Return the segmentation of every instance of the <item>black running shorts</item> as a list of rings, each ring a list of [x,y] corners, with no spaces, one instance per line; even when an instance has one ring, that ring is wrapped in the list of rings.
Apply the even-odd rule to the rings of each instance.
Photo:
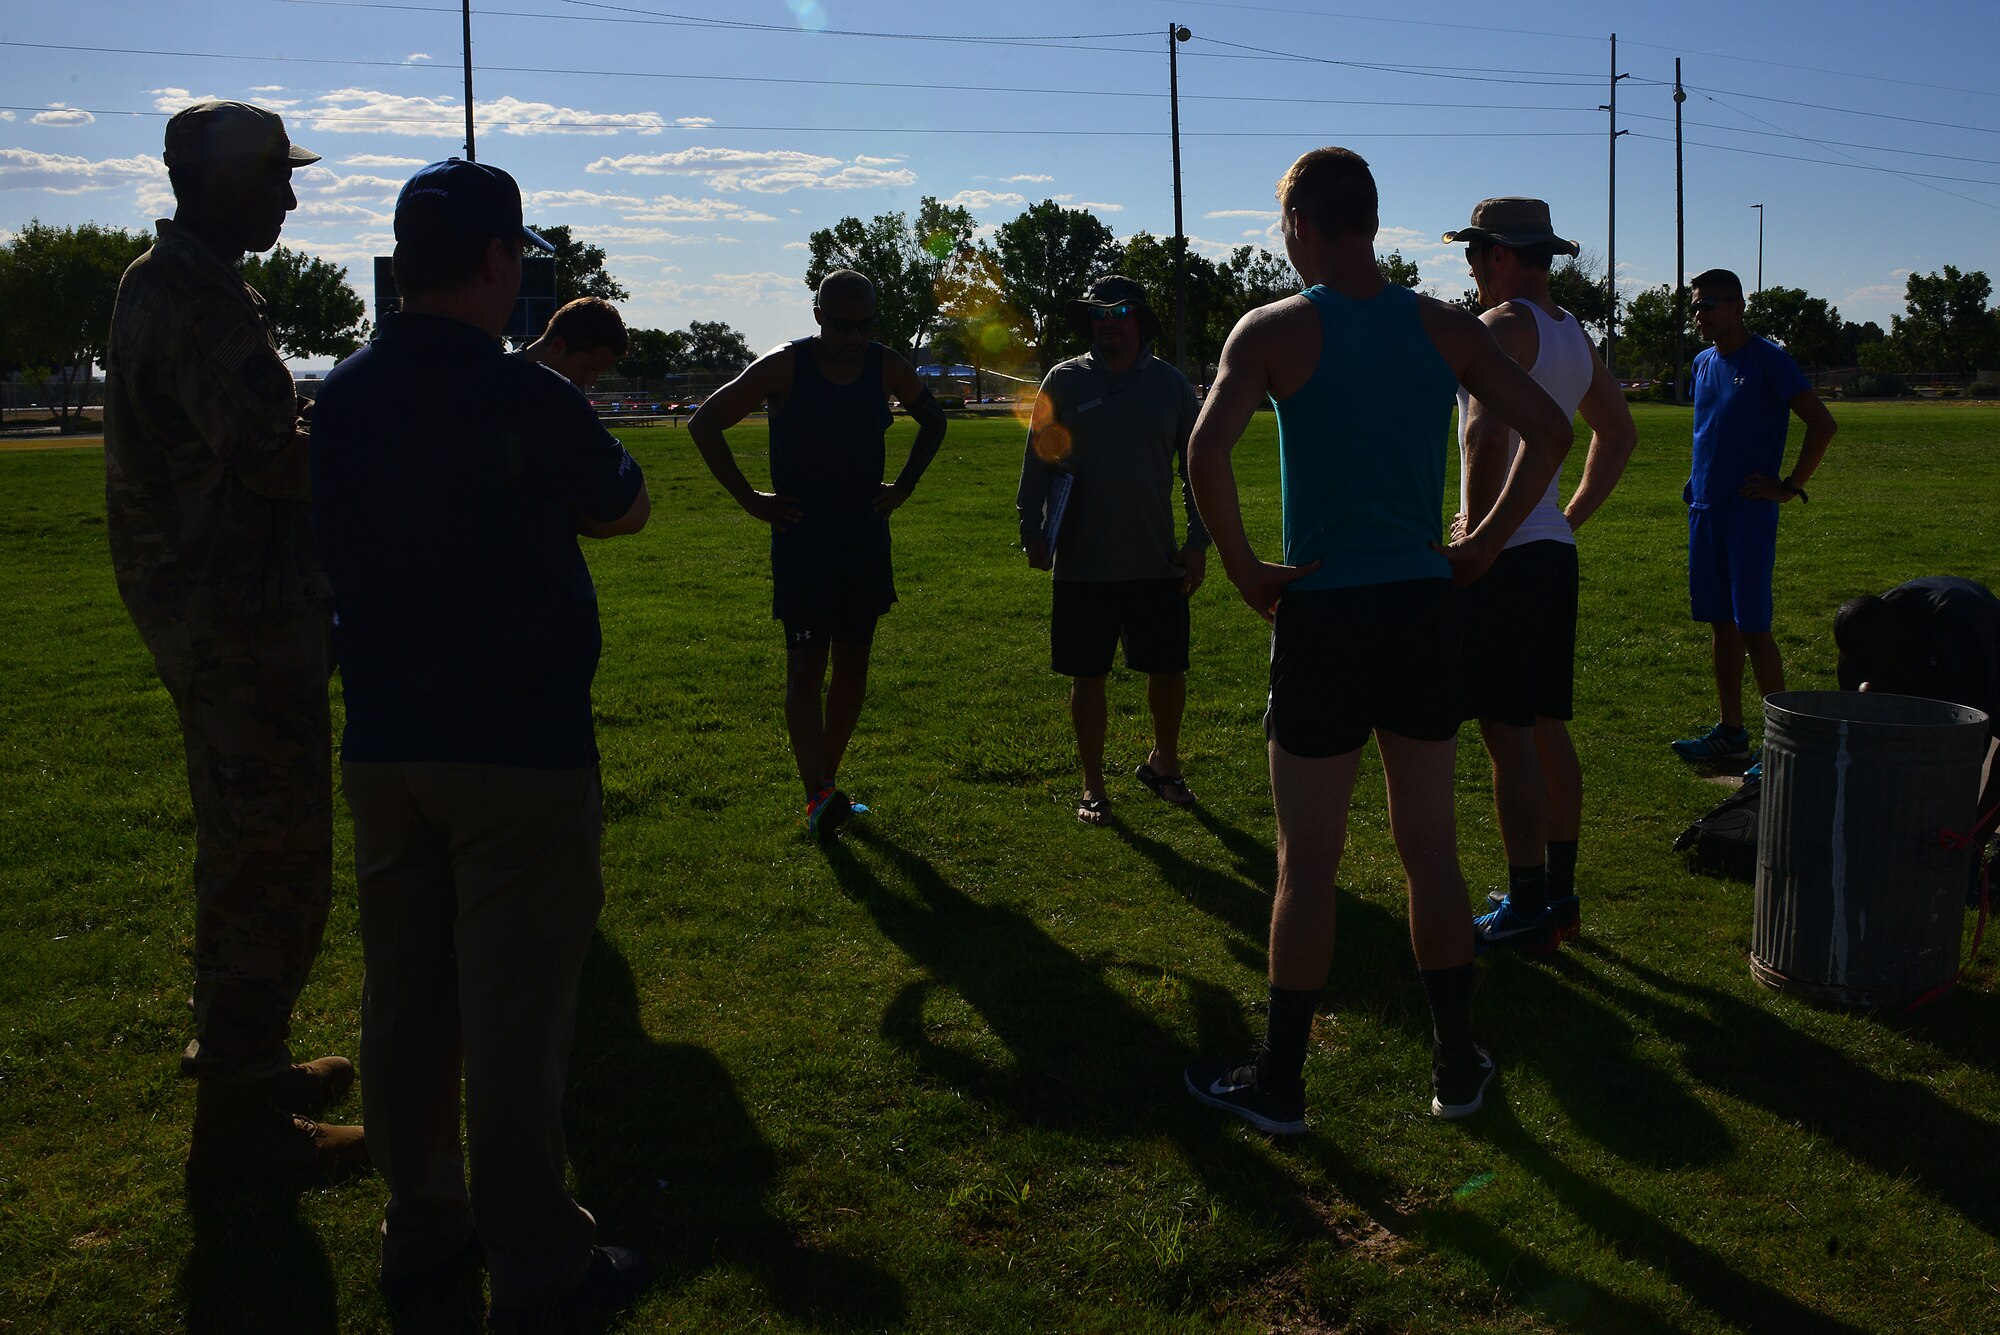
[[[1454,738],[1459,726],[1459,637],[1455,591],[1448,580],[1428,579],[1347,588],[1288,592],[1279,599],[1273,632],[1269,704],[1265,720],[1267,737],[1295,757],[1320,758],[1342,755],[1361,747],[1377,728],[1427,742]]]
[[[1547,539],[1505,550],[1483,578],[1460,591],[1463,644],[1464,717],[1519,727],[1532,726],[1537,718],[1571,719],[1578,595],[1578,554],[1575,545]]]
[[[1189,666],[1190,622],[1188,603],[1180,577],[1162,579],[1119,581],[1054,580],[1051,625],[1051,665],[1054,672],[1074,677],[1102,676],[1110,671],[1118,643],[1124,641],[1126,666],[1133,671],[1150,674],[1184,673]]]

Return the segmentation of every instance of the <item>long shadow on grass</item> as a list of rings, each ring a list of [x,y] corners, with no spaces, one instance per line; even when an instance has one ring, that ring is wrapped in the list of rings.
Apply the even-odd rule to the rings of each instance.
[[[1991,1188],[2000,1164],[2000,1126],[1952,1107],[1915,1081],[1884,1078],[1834,1048],[1784,1023],[1772,1012],[1718,990],[1677,980],[1588,938],[1579,944],[1582,952],[1628,973],[1651,991],[1625,985],[1597,969],[1595,982],[1679,1048],[1682,1062],[1692,1077],[1828,1138],[1846,1154],[1888,1178],[1907,1178],[1991,1236],[2000,1236],[2000,1199]]]
[[[2000,996],[1960,985],[1945,997],[1923,1007],[1912,1017],[1894,1011],[1879,1016],[1879,1021],[1911,1040],[1922,1043],[1965,1064],[1991,1072],[2000,1069]]]
[[[777,1179],[777,1156],[761,1135],[722,1063],[705,1047],[656,1040],[644,1030],[633,972],[624,958],[600,933],[594,939],[584,965],[566,1123],[582,1201],[597,1215],[603,1241],[639,1247],[654,1263],[665,1284],[683,1283],[719,1262],[751,1270],[776,1307],[793,1321],[819,1326],[878,1329],[902,1323],[904,1299],[898,1280],[869,1262],[811,1247],[768,1209],[767,1198]]]
[[[299,1215],[299,1185],[276,1183],[213,1184],[189,1181],[185,1202],[193,1232],[193,1245],[181,1271],[178,1292],[190,1335],[266,1335],[274,1330],[296,1335],[318,1335],[338,1329],[337,1296],[326,1253],[317,1235]]]
[[[1553,1155],[1520,1125],[1502,1099],[1468,1124],[1468,1132],[1486,1141],[1537,1178],[1608,1248],[1625,1260],[1646,1265],[1667,1278],[1679,1290],[1724,1321],[1751,1331],[1783,1331],[1790,1335],[1863,1335],[1863,1329],[1812,1309],[1767,1284],[1741,1274],[1712,1252],[1607,1188],[1588,1179]],[[1605,1321],[1583,1312],[1576,1319],[1586,1329],[1628,1329],[1621,1320]]]

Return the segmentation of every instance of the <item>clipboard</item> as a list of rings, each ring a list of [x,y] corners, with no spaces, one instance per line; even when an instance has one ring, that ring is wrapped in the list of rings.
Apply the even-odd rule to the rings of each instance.
[[[1065,469],[1055,468],[1051,472],[1044,514],[1044,538],[1049,551],[1052,555],[1056,549],[1062,523],[1075,481],[1074,474]]]

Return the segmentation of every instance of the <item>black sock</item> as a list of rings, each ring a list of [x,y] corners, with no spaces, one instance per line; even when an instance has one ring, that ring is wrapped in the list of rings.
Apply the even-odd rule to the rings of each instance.
[[[1550,841],[1547,845],[1547,864],[1549,876],[1549,893],[1555,899],[1565,898],[1575,894],[1575,871],[1578,853],[1578,843],[1574,840],[1564,841]]]
[[[1269,992],[1267,1031],[1257,1062],[1261,1083],[1268,1087],[1290,1086],[1300,1081],[1319,990],[1289,990],[1271,986]]]
[[[1459,1052],[1470,1042],[1470,1006],[1476,978],[1475,965],[1469,962],[1455,968],[1436,970],[1419,970],[1433,1019],[1434,1048],[1444,1052]]]
[[[1550,877],[1546,863],[1532,866],[1509,866],[1509,896],[1517,913],[1526,918],[1534,918],[1546,910],[1550,901]]]

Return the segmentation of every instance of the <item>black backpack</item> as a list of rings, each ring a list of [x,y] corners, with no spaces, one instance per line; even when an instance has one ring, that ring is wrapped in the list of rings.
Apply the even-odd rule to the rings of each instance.
[[[1672,847],[1684,854],[1693,869],[1712,875],[1748,880],[1756,879],[1759,813],[1761,804],[1761,779],[1747,779],[1739,791],[1698,819],[1677,837]]]

